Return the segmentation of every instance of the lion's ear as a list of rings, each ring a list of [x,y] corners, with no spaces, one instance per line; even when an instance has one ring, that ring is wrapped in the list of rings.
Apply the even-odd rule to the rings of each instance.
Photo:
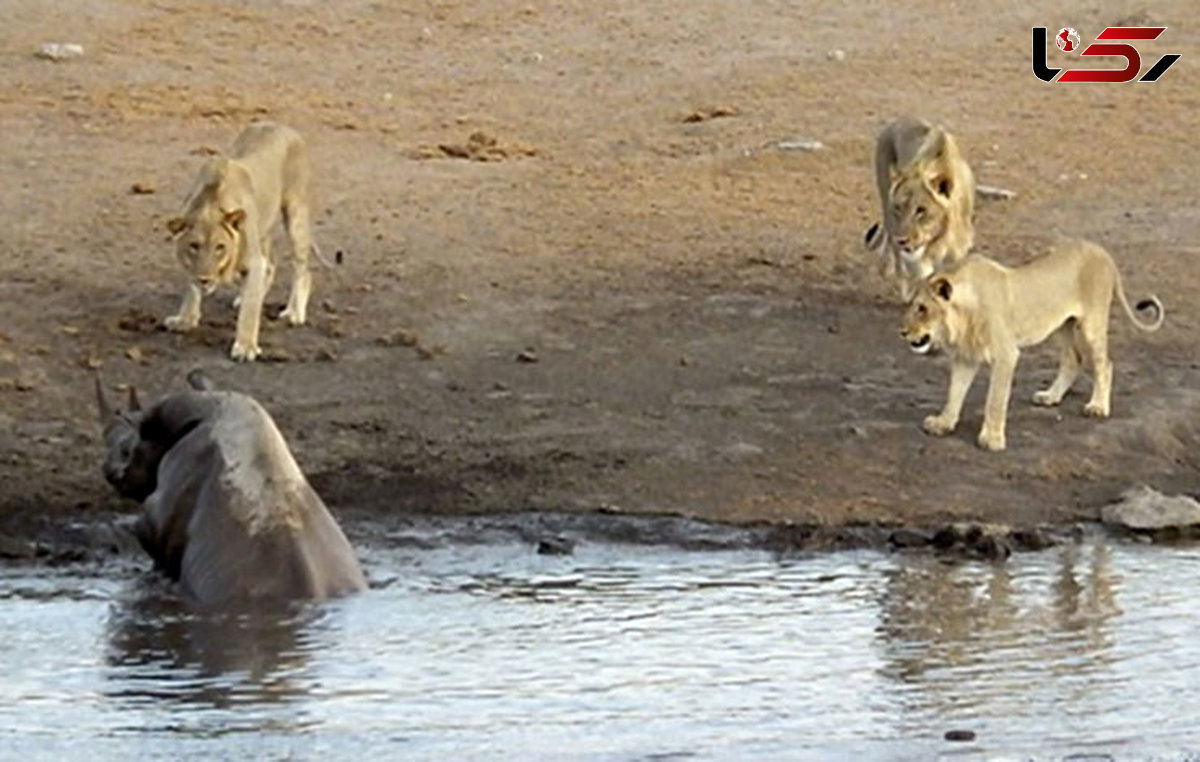
[[[189,223],[184,218],[178,217],[174,217],[167,221],[166,226],[169,232],[173,235],[178,235],[189,227]]]
[[[244,209],[237,209],[224,213],[223,223],[233,231],[240,232],[246,217],[246,213]]]
[[[934,293],[942,300],[947,301],[951,299],[953,292],[953,288],[949,280],[943,277],[938,277],[932,281],[931,286]]]
[[[949,176],[940,176],[934,178],[933,184],[935,192],[942,197],[949,200],[954,190],[954,184],[952,180]]]

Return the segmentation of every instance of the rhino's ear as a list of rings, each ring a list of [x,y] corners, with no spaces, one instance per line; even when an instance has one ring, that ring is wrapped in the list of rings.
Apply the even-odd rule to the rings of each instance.
[[[216,389],[216,384],[210,377],[201,370],[197,368],[192,370],[187,374],[186,379],[189,384],[194,390],[201,391],[212,391]]]

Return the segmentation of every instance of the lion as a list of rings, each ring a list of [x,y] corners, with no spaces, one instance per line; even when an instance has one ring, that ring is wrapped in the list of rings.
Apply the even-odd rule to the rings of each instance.
[[[934,272],[965,257],[973,245],[975,178],[953,135],[943,128],[913,117],[899,117],[885,126],[876,138],[875,171],[881,206],[881,220],[870,227],[865,237],[866,248],[877,250],[883,258],[881,269],[885,277],[897,281],[903,301],[911,300],[919,282]]]
[[[1114,293],[1135,327],[1148,332],[1159,330],[1166,315],[1161,301],[1153,294],[1137,303],[1136,311],[1155,310],[1155,320],[1144,324],[1129,305],[1115,261],[1105,249],[1087,240],[1068,240],[1051,246],[1043,255],[1019,267],[1007,267],[975,253],[922,282],[906,310],[900,334],[918,354],[945,349],[951,360],[950,383],[944,410],[923,420],[923,429],[931,435],[945,435],[955,430],[966,395],[982,363],[991,366],[984,419],[977,443],[986,450],[1005,450],[1005,423],[1014,372],[1021,349],[1034,346],[1052,337],[1060,349],[1058,374],[1050,386],[1033,395],[1035,405],[1057,406],[1076,381],[1082,361],[1087,361],[1093,376],[1092,395],[1082,411],[1088,416],[1105,418],[1110,412],[1113,367],[1108,354],[1108,320]]]
[[[253,361],[261,354],[258,338],[263,301],[274,280],[276,265],[270,246],[273,227],[282,219],[293,250],[293,277],[290,297],[280,317],[292,325],[304,325],[311,288],[309,252],[319,255],[312,240],[310,194],[311,171],[303,138],[295,130],[279,124],[260,122],[249,125],[236,139],[227,156],[212,157],[201,169],[181,215],[168,220],[167,226],[175,241],[176,256],[187,273],[188,281],[179,312],[163,321],[167,329],[184,333],[199,324],[203,296],[212,293],[217,286],[241,281],[235,339],[229,355],[236,361]]]

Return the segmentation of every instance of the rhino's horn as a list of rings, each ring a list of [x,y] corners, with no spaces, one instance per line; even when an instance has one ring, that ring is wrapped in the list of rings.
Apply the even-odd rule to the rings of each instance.
[[[94,376],[94,381],[100,421],[102,425],[107,425],[113,414],[113,409],[106,396],[100,374],[97,372]]]
[[[130,385],[128,392],[129,402],[129,410],[132,412],[136,412],[141,410],[141,406],[135,386]]]

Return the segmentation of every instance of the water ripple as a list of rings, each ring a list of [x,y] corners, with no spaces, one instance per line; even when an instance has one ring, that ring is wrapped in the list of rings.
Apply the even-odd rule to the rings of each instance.
[[[591,760],[928,758],[1060,759],[1073,754],[1181,760],[1200,746],[1200,659],[1196,548],[1113,547],[1097,542],[1016,557],[1006,564],[944,564],[933,558],[860,552],[781,560],[755,552],[684,552],[624,546],[581,546],[572,557],[542,557],[519,545],[371,548],[366,563],[379,583],[363,595],[279,617],[200,617],[129,579],[107,580],[25,569],[0,573],[0,629],[7,634],[5,680],[0,682],[0,748],[20,757],[58,757],[85,746],[94,760],[147,756],[335,758],[397,756],[407,759],[587,759]],[[976,731],[976,742],[951,745],[942,735],[954,727]]]

